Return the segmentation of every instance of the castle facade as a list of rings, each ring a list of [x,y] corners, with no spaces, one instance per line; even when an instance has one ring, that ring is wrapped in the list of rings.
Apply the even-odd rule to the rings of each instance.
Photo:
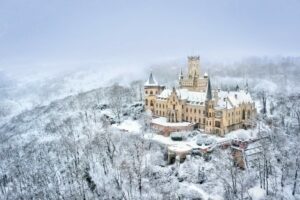
[[[213,90],[211,85],[209,76],[205,73],[203,76],[200,70],[200,60],[199,56],[188,57],[188,72],[185,76],[181,70],[179,77],[179,88],[166,89],[165,87],[158,84],[151,72],[149,78],[144,85],[145,103],[146,110],[150,110],[154,118],[160,117],[164,117],[169,124],[172,123],[189,122],[193,124],[195,128],[203,129],[205,132],[222,136],[231,131],[249,126],[256,115],[256,111],[255,104],[250,95],[247,89],[241,90],[237,87],[236,91],[222,91],[218,89]]]

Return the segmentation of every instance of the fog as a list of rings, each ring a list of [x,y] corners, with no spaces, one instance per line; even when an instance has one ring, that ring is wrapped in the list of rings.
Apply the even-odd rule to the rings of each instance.
[[[2,107],[8,105],[16,110],[23,110],[33,106],[46,104],[56,99],[116,83],[126,85],[135,80],[145,80],[151,69],[161,84],[165,84],[170,87],[177,84],[176,80],[180,69],[186,70],[187,55],[200,55],[202,72],[208,72],[212,79],[212,84],[216,87],[227,89],[237,84],[244,85],[247,80],[254,89],[257,82],[263,78],[268,81],[268,85],[276,91],[283,89],[282,84],[286,87],[286,91],[298,91],[299,63],[299,40],[300,30],[298,25],[300,17],[299,6],[300,1],[291,1],[287,3],[283,1],[238,1],[232,0],[224,2],[212,1],[162,1],[141,2],[137,1],[116,2],[106,1],[40,1],[34,0],[26,1],[0,1],[0,101]]]

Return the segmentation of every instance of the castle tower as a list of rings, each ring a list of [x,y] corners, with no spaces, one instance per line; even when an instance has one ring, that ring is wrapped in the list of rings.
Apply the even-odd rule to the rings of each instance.
[[[145,99],[145,106],[146,110],[151,110],[153,113],[155,104],[156,99],[156,95],[159,95],[164,88],[164,86],[160,86],[154,77],[152,72],[151,72],[147,81],[146,81],[144,85]]]
[[[188,59],[188,76],[189,78],[193,78],[198,79],[200,76],[200,56],[189,56]]]
[[[214,123],[214,102],[212,94],[212,90],[209,76],[208,78],[208,81],[206,93],[205,109],[206,111],[206,122],[205,131],[207,132],[211,132],[213,131]]]
[[[180,88],[184,88],[192,91],[203,92],[205,92],[207,88],[207,77],[201,75],[200,68],[200,56],[189,56],[188,59],[188,74],[185,76],[182,75],[182,72],[179,80],[179,82]]]

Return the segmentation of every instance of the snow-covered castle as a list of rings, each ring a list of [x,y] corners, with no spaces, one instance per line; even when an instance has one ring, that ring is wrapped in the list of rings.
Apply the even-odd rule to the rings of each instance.
[[[256,113],[255,104],[246,88],[243,91],[238,88],[234,91],[229,91],[213,90],[211,86],[210,79],[206,73],[202,76],[200,69],[200,56],[192,56],[188,58],[188,72],[185,77],[181,70],[179,77],[179,88],[167,89],[163,86],[159,85],[152,73],[150,75],[144,86],[145,98],[145,107],[152,112],[153,118],[164,117],[167,123],[160,125],[168,126],[172,126],[172,123],[179,126],[181,122],[185,125],[188,121],[193,127],[202,129],[206,132],[216,134],[222,136],[230,131],[249,126]]]

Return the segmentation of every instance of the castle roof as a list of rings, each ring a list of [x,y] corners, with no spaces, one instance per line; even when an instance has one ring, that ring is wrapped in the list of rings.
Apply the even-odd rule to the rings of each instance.
[[[252,99],[250,94],[243,90],[238,90],[240,91],[222,91],[218,92],[218,100],[217,107],[221,109],[226,108],[231,109],[231,108],[239,106],[239,104],[246,103],[252,103],[254,102]]]
[[[190,91],[187,89],[177,89],[176,92],[177,96],[182,100],[186,100],[188,103],[193,104],[200,104],[205,102],[206,94],[205,92],[198,92]],[[158,98],[162,99],[166,99],[171,95],[172,91],[171,89],[164,89],[160,95],[158,95]]]
[[[216,107],[216,109],[226,109],[224,108],[230,109],[234,107],[238,107],[240,104],[245,103],[252,103],[254,102],[251,97],[250,94],[243,90],[239,90],[241,91],[229,91],[231,92],[223,91],[219,91],[218,94],[218,101]],[[204,105],[204,103],[207,98],[207,93],[205,92],[200,92],[190,91],[187,89],[177,89],[176,92],[177,96],[182,100],[186,100],[188,104],[199,105]],[[161,100],[167,100],[173,91],[170,89],[164,89],[161,94],[156,97]]]
[[[151,72],[149,77],[147,81],[146,81],[144,85],[147,86],[158,86],[159,85],[157,81],[155,79],[152,73],[153,72]]]

